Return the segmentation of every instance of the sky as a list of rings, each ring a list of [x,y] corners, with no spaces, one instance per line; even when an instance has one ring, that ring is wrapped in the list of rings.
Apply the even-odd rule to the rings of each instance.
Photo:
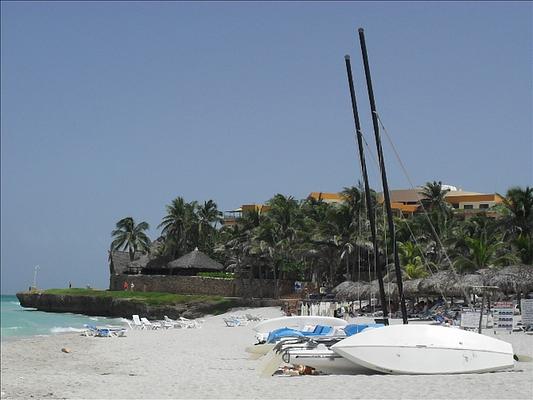
[[[1,290],[4,295],[27,289],[34,279],[34,267],[38,264],[37,285],[44,288],[89,285],[100,288],[108,287],[107,252],[115,222],[126,216],[150,223],[150,237],[155,240],[166,205],[179,195],[188,201],[213,199],[223,211],[245,204],[264,202],[278,192],[301,200],[313,191],[336,192],[361,180],[343,55],[350,53],[367,150],[371,186],[381,191],[357,29],[364,26],[378,112],[415,186],[435,180],[471,191],[504,193],[512,185],[533,185],[532,69],[533,15],[531,2],[412,2],[312,2],[308,3],[206,2],[199,3],[145,2],[1,2]],[[390,188],[411,187],[385,135],[383,142]]]

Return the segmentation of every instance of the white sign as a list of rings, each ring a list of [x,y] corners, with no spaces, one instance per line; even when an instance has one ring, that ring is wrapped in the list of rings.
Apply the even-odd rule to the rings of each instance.
[[[512,331],[514,327],[513,308],[513,302],[495,302],[493,306],[494,325],[494,329],[504,329]]]
[[[461,313],[461,322],[460,327],[466,329],[478,329],[479,327],[480,315],[480,311],[466,311]],[[482,328],[487,328],[490,321],[488,315],[484,314],[482,318]]]
[[[524,326],[533,325],[533,299],[522,299],[521,302],[521,307],[522,323]]]

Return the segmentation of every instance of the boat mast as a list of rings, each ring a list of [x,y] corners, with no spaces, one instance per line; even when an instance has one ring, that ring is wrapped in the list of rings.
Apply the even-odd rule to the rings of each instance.
[[[353,115],[355,123],[357,141],[358,145],[359,155],[365,190],[365,195],[367,207],[367,213],[370,224],[374,254],[374,264],[379,284],[380,297],[383,311],[383,318],[388,326],[388,312],[385,294],[382,270],[379,260],[379,254],[377,241],[376,228],[374,209],[371,197],[363,146],[362,132],[358,112],[350,59],[350,55],[346,55],[345,60],[352,107]]]
[[[380,166],[383,189],[390,237],[394,255],[394,260],[400,304],[402,315],[403,323],[407,325],[407,313],[403,288],[401,268],[396,243],[395,231],[387,180],[382,147],[380,137],[378,121],[372,85],[368,58],[363,27],[358,29],[364,66],[373,124],[374,131],[377,150]]]

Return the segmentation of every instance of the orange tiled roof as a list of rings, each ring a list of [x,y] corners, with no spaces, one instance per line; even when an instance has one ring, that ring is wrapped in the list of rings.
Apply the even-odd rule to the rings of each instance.
[[[336,201],[340,202],[344,201],[344,197],[342,194],[338,193],[318,192],[311,192],[308,197],[318,201],[319,200],[325,200]]]

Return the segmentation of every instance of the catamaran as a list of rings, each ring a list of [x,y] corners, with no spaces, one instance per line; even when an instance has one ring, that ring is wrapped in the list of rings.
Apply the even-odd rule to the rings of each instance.
[[[260,356],[267,354],[278,342],[284,338],[292,337],[313,336],[346,336],[342,329],[347,325],[347,321],[338,318],[323,316],[292,316],[288,317],[283,317],[275,318],[263,321],[257,324],[253,329],[256,333],[257,344],[246,348],[246,352]],[[316,331],[320,328],[320,332]]]
[[[364,30],[360,27],[359,35],[376,144],[382,181],[384,200],[387,216],[389,235],[394,251],[394,261],[403,325],[387,326],[380,329],[365,330],[360,333],[348,337],[287,339],[278,343],[273,349],[282,361],[314,367],[322,372],[363,371],[372,371],[393,374],[455,374],[489,372],[512,368],[514,364],[512,344],[477,333],[452,328],[426,325],[407,325],[407,314],[403,290],[402,275],[395,238],[395,233],[377,114],[371,80]],[[362,133],[358,114],[349,55],[345,57],[361,165],[365,187],[368,213],[374,248],[374,257],[385,321],[388,325],[388,319],[381,268],[378,264],[375,223],[362,144]],[[269,366],[275,365],[277,360],[274,356]]]

